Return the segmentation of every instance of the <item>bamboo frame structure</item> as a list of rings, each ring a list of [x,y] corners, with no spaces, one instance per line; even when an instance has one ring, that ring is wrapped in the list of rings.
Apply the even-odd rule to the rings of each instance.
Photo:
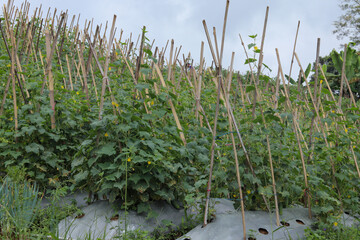
[[[207,147],[210,152],[207,187],[203,226],[208,225],[209,205],[213,183],[213,170],[216,166],[215,157],[221,155],[216,140],[220,128],[230,131],[224,139],[232,149],[235,167],[232,181],[237,184],[241,209],[244,239],[246,239],[245,209],[246,205],[244,186],[247,182],[242,177],[241,164],[247,165],[243,170],[251,177],[257,178],[258,162],[252,163],[254,151],[251,144],[247,142],[252,133],[242,132],[242,119],[258,118],[261,129],[250,121],[251,129],[259,130],[264,142],[262,163],[267,172],[267,177],[260,180],[268,183],[271,198],[262,197],[267,209],[271,211],[269,201],[275,201],[276,225],[281,225],[279,208],[281,189],[281,177],[277,172],[282,160],[273,148],[273,137],[269,132],[273,130],[266,118],[268,108],[274,111],[277,117],[282,110],[294,116],[290,129],[294,134],[290,144],[299,151],[305,186],[304,195],[310,218],[313,200],[310,195],[311,179],[307,168],[317,157],[314,147],[319,141],[315,136],[321,139],[327,148],[333,148],[335,144],[330,138],[332,128],[325,121],[328,116],[325,99],[331,98],[335,103],[336,98],[331,90],[325,74],[319,62],[320,38],[317,46],[315,86],[311,86],[305,74],[296,51],[300,22],[298,23],[292,55],[289,77],[290,79],[295,58],[300,68],[297,101],[291,101],[290,91],[295,91],[285,79],[278,50],[275,50],[278,63],[277,78],[265,85],[259,82],[263,69],[264,47],[269,10],[269,6],[266,10],[258,64],[250,64],[250,73],[241,77],[234,69],[235,52],[231,56],[231,63],[228,69],[223,68],[225,37],[230,0],[226,0],[225,12],[221,38],[218,38],[215,26],[210,34],[205,20],[202,22],[215,70],[206,67],[204,42],[201,42],[199,64],[192,58],[192,54],[186,52],[172,40],[168,40],[165,47],[158,47],[146,39],[145,25],[136,40],[137,34],[125,39],[122,29],[116,40],[116,14],[112,22],[103,26],[93,26],[93,21],[86,20],[84,25],[79,24],[81,15],[70,18],[65,11],[56,16],[57,10],[44,12],[37,8],[33,16],[29,18],[29,4],[25,3],[19,8],[15,8],[10,0],[0,24],[1,37],[11,62],[4,83],[0,114],[11,118],[15,133],[21,130],[22,106],[30,107],[39,92],[41,96],[49,90],[45,106],[50,105],[52,112],[47,127],[53,129],[58,128],[57,122],[60,112],[56,112],[55,96],[64,91],[75,99],[78,91],[85,93],[79,96],[87,111],[95,111],[95,119],[102,120],[104,114],[113,111],[114,124],[118,124],[123,112],[118,106],[122,100],[116,89],[124,83],[111,76],[129,77],[131,98],[140,102],[141,114],[153,115],[156,106],[152,101],[152,96],[158,97],[162,91],[170,95],[175,94],[175,99],[167,98],[164,105],[177,129],[180,138],[176,138],[177,144],[190,145],[191,137],[187,135],[186,120],[180,111],[181,101],[175,100],[184,86],[188,87],[187,92],[190,106],[189,111],[194,117],[192,124],[200,130],[204,125],[209,131],[200,132],[202,137],[211,138],[211,145]],[[345,124],[335,123],[338,136],[345,136],[351,142],[345,148],[351,167],[355,164],[354,176],[360,178],[355,138],[357,134],[348,134]],[[333,156],[329,156],[328,168],[331,174],[329,183],[336,185],[337,197],[341,203],[345,192],[339,187],[337,175],[340,170]],[[28,83],[32,81],[26,72],[26,64],[33,63],[41,78],[38,91],[32,91]],[[347,87],[350,95],[349,106],[357,107],[355,97],[345,73],[346,51],[345,47],[341,84],[342,90]],[[335,110],[340,115],[331,120],[347,121],[347,117],[344,113],[352,111],[341,107],[347,102],[342,103],[343,96],[339,96]],[[308,122],[302,123],[306,110],[314,113],[310,131]],[[208,96],[203,91],[216,90],[216,97],[211,95],[211,101],[204,103]],[[150,85],[143,92],[132,86],[144,83]],[[326,87],[331,92],[330,96],[324,94],[321,90]],[[247,59],[249,59],[244,42],[239,34]],[[320,70],[326,86],[319,79],[318,70]],[[255,95],[247,91],[247,86],[252,86]],[[152,57],[148,57],[146,49],[154,51]],[[224,127],[217,123],[220,118],[225,121]],[[286,101],[283,105],[278,99],[285,97]],[[39,103],[33,107],[39,113]],[[262,185],[256,182],[254,188],[257,189]],[[305,81],[304,86],[299,83],[303,77]],[[56,73],[61,73],[61,77],[57,78]],[[262,102],[270,102],[265,107]],[[285,121],[279,117],[281,124]],[[244,155],[241,160],[239,152]],[[145,74],[145,66],[149,68]],[[74,36],[69,36],[70,30]],[[25,112],[31,114],[31,109]],[[283,141],[278,144],[283,147]],[[63,86],[65,90],[58,90]]]

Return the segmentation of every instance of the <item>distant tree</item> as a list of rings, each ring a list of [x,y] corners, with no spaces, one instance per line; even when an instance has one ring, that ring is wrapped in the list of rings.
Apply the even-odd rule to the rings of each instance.
[[[339,94],[341,80],[341,76],[343,61],[343,56],[344,54],[342,50],[339,54],[337,51],[333,50],[329,55],[319,58],[319,62],[324,68],[327,79],[332,90],[334,94]],[[357,101],[360,97],[360,59],[359,52],[349,46],[348,45],[345,67],[345,75],[349,82],[352,91]],[[344,84],[343,96],[350,97],[349,92]],[[315,62],[313,65],[313,71],[315,66]],[[313,81],[313,75],[312,78]]]
[[[351,41],[357,44],[356,45],[360,44],[360,0],[340,0],[341,2],[339,6],[344,12],[344,14],[340,16],[339,20],[334,22],[335,29],[332,33],[336,34],[338,39],[342,39],[346,37],[348,37],[350,41]]]

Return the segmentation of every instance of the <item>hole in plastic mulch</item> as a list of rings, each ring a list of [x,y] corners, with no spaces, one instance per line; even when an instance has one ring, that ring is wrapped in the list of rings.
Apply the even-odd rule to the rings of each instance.
[[[84,217],[85,215],[85,213],[81,213],[83,214],[80,214],[75,217],[76,219],[80,219]]]
[[[283,221],[279,222],[284,226],[289,226],[291,225],[287,222]]]
[[[109,219],[112,221],[115,221],[119,219],[119,214],[117,214],[113,216]]]
[[[297,219],[296,222],[301,225],[305,225],[306,224],[302,221]]]
[[[262,234],[267,235],[268,233],[268,231],[267,230],[263,228],[259,228],[258,231]]]

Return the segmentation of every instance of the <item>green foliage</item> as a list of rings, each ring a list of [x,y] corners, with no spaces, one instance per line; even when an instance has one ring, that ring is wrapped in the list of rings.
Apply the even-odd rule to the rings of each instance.
[[[359,226],[355,226],[355,225],[351,227],[342,225],[343,224],[335,222],[331,224],[320,224],[314,229],[306,229],[305,232],[306,239],[311,240],[326,240],[347,239],[359,239],[360,237],[360,230]]]
[[[348,38],[351,39],[349,40],[358,44],[360,43],[360,38],[359,34],[360,26],[359,27],[360,13],[359,8],[360,4],[359,1],[355,0],[340,0],[340,7],[343,12],[343,13],[339,18],[338,20],[334,22],[335,30],[333,31],[337,36],[340,39]]]
[[[20,169],[13,168],[10,175],[3,180],[0,187],[0,236],[10,236],[23,237],[29,230],[34,220],[35,214],[39,204],[39,192],[38,188],[36,184],[32,185],[25,181],[24,183],[18,176],[22,177],[23,173]],[[18,171],[19,176],[12,175]],[[14,180],[10,177],[15,177]]]
[[[339,94],[340,89],[343,61],[344,52],[342,50],[340,53],[335,50],[333,50],[329,55],[324,57],[320,57],[320,62],[323,66],[326,77],[329,83],[330,87],[335,94]],[[346,54],[345,71],[345,77],[348,79],[350,87],[356,100],[360,98],[359,91],[360,93],[360,57],[358,53],[350,44],[347,48]],[[343,86],[344,90],[343,95],[350,98],[350,94],[346,84],[344,80]]]
[[[52,205],[44,211],[40,211],[35,219],[36,226],[44,232],[56,234],[56,224],[68,214],[78,210],[73,206],[59,208],[59,199],[69,191],[84,190],[92,194],[94,198],[105,195],[110,201],[123,200],[125,210],[136,209],[138,213],[146,213],[149,218],[157,216],[149,207],[151,201],[163,200],[178,208],[184,207],[186,222],[201,217],[202,203],[206,193],[209,174],[211,132],[214,122],[217,90],[214,81],[214,73],[208,68],[202,74],[203,87],[201,92],[202,122],[194,114],[195,99],[192,79],[188,79],[178,66],[173,67],[172,76],[167,76],[168,70],[162,59],[156,59],[149,46],[149,40],[145,38],[144,48],[145,56],[140,66],[139,83],[135,84],[129,67],[135,69],[135,64],[129,60],[137,57],[135,49],[129,52],[128,66],[117,47],[111,54],[108,76],[109,84],[104,96],[104,105],[99,115],[100,100],[95,91],[100,92],[104,78],[97,66],[92,63],[91,79],[89,71],[88,94],[80,79],[82,69],[67,68],[66,55],[78,65],[80,61],[74,53],[75,33],[70,32],[62,44],[56,43],[63,50],[52,59],[52,69],[55,80],[55,129],[51,128],[50,120],[53,110],[49,105],[50,100],[41,63],[30,53],[21,63],[26,84],[23,89],[29,90],[29,97],[22,98],[20,86],[16,85],[18,112],[18,127],[15,131],[13,99],[12,91],[8,92],[4,104],[4,110],[0,118],[0,173],[7,171],[9,176],[19,185],[26,179],[37,184],[40,190],[52,192]],[[349,102],[346,98],[342,104],[343,113],[339,112],[330,96],[330,91],[323,87],[320,92],[320,119],[313,124],[308,120],[316,117],[314,108],[309,100],[308,91],[303,85],[293,86],[293,80],[288,88],[290,99],[297,115],[288,107],[287,98],[280,93],[285,91],[285,86],[279,85],[279,95],[275,97],[276,80],[260,72],[258,90],[262,92],[254,109],[251,101],[256,90],[250,73],[234,77],[228,81],[231,85],[229,98],[243,142],[239,140],[235,131],[230,129],[226,108],[222,98],[220,105],[217,130],[211,197],[230,198],[239,203],[239,194],[236,167],[239,168],[245,208],[251,210],[266,209],[263,197],[273,204],[274,197],[267,144],[269,140],[280,209],[295,204],[305,205],[306,194],[310,194],[313,210],[324,223],[347,208],[359,214],[359,179],[355,170],[351,145],[358,160],[360,156],[359,147],[355,145],[359,137],[358,121],[360,117],[358,106],[348,107]],[[4,94],[12,63],[4,48],[4,41],[0,38],[0,96]],[[349,48],[347,75],[354,85],[358,72],[357,53]],[[333,52],[331,62],[323,70],[332,71],[334,84],[338,81],[342,53]],[[250,35],[252,43],[247,46],[253,50],[253,56],[245,63],[257,69],[258,57],[261,50],[256,47],[256,35]],[[183,144],[168,101],[171,100],[178,115],[187,144]],[[153,73],[152,64],[159,63],[161,73],[166,80],[167,88],[161,87],[159,77]],[[310,188],[305,187],[301,156],[304,156]],[[301,132],[300,144],[303,150],[301,155],[296,135],[292,127],[297,124]],[[39,37],[39,51],[45,56],[45,38]],[[89,44],[83,44],[84,60],[90,56]],[[106,62],[101,49],[97,49],[100,63]],[[134,236],[146,239],[146,233],[136,231]],[[254,171],[254,175],[249,169],[245,148]],[[326,125],[326,140],[319,127]],[[235,153],[232,146],[231,134],[235,135]],[[310,75],[311,68],[310,64],[305,71],[306,78]],[[68,78],[70,72],[73,77],[72,88]],[[225,80],[229,71],[221,70]],[[14,166],[26,169],[24,173],[17,170]],[[40,220],[51,216],[50,220],[45,223]],[[240,164],[235,166],[235,154]],[[125,42],[119,47],[128,47]]]

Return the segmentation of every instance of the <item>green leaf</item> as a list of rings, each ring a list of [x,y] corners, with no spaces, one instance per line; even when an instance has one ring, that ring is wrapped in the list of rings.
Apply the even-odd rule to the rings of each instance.
[[[135,184],[137,184],[139,181],[140,179],[141,181],[142,177],[140,174],[133,174],[127,179],[130,181],[134,183]]]
[[[272,69],[268,66],[266,64],[262,63],[262,65],[266,68],[271,72],[272,72]]]
[[[254,58],[249,58],[247,59],[246,59],[244,64],[247,64],[258,61]]]
[[[99,155],[105,155],[110,156],[116,154],[115,145],[115,143],[108,143],[104,145],[97,151],[98,156]]]
[[[248,49],[250,49],[255,46],[257,45],[254,43],[250,43],[252,44],[248,44]]]
[[[82,165],[85,159],[86,158],[82,157],[80,158],[75,158],[71,163],[71,168],[74,169],[76,167],[81,165],[81,163]]]
[[[88,176],[89,172],[87,171],[82,171],[80,172],[74,176],[74,178],[75,182],[79,183],[80,181],[85,180]]]
[[[326,88],[322,88],[321,92],[325,94],[331,95],[329,94],[331,94],[329,90]]]
[[[92,142],[92,140],[84,140],[81,144],[81,146],[86,146],[91,144]]]
[[[153,54],[151,50],[146,48],[145,48],[142,50],[150,56],[154,55]]]
[[[255,86],[247,86],[246,89],[246,93],[253,91],[256,89]]]
[[[150,206],[148,202],[141,202],[141,203],[137,205],[137,213],[139,214],[143,213],[147,213],[151,210]]]
[[[26,152],[31,153],[39,154],[41,150],[42,151],[44,150],[44,147],[41,145],[34,143],[32,143],[30,144],[25,147]]]
[[[306,69],[305,72],[306,79],[308,77],[311,70],[311,64],[309,64]]]

